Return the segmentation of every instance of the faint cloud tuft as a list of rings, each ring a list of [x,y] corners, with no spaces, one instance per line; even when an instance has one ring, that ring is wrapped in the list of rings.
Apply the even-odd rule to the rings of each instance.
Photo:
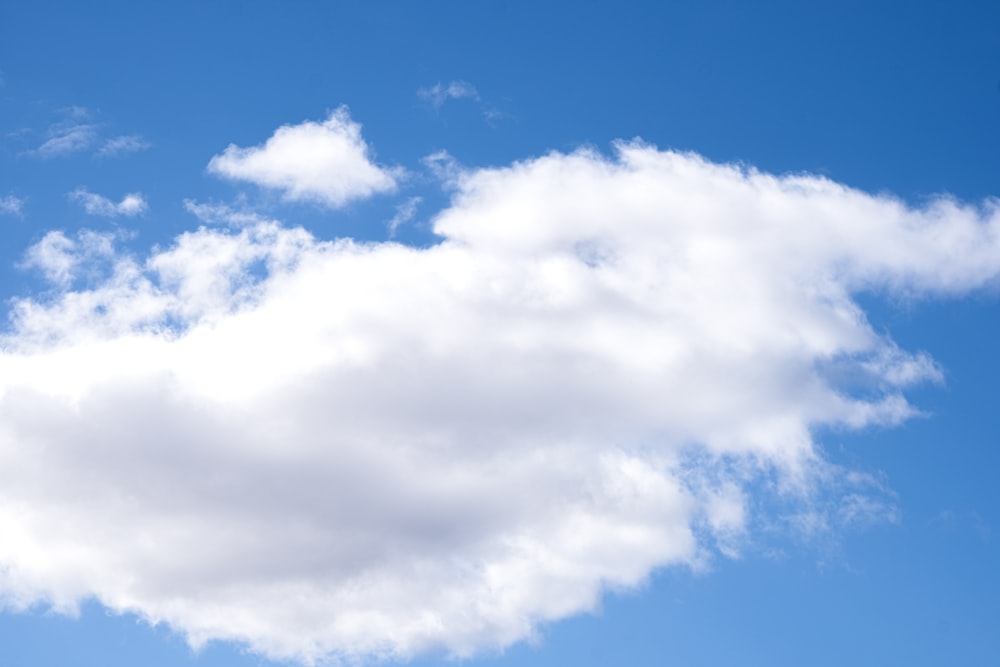
[[[100,157],[115,157],[131,153],[143,151],[151,148],[152,144],[147,141],[138,135],[122,135],[107,140],[95,154]]]
[[[117,217],[121,216],[132,217],[142,214],[147,210],[148,204],[141,193],[128,193],[117,203],[103,196],[90,192],[84,188],[78,188],[69,194],[70,199],[80,204],[88,214],[105,217]]]
[[[425,100],[435,109],[440,109],[443,104],[450,99],[458,99],[467,98],[478,102],[480,98],[478,91],[471,83],[465,81],[457,80],[445,84],[440,82],[429,88],[422,88],[418,90],[418,96]]]
[[[12,215],[19,216],[22,212],[25,200],[12,194],[9,194],[0,198],[0,214]]]
[[[417,207],[424,200],[419,196],[415,196],[409,198],[397,206],[395,214],[387,224],[389,238],[394,238],[396,232],[399,227],[412,219],[416,212]]]

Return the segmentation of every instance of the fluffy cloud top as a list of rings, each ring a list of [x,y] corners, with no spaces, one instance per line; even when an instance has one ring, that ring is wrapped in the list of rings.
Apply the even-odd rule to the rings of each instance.
[[[117,217],[121,216],[132,217],[144,213],[148,207],[146,200],[141,193],[127,193],[120,202],[116,203],[105,197],[90,192],[83,188],[78,188],[69,194],[70,198],[80,203],[88,214],[106,217]]]
[[[835,478],[812,439],[817,427],[897,423],[912,414],[903,388],[940,375],[928,356],[906,352],[870,326],[854,295],[871,290],[905,295],[958,294],[995,281],[1000,265],[1000,211],[994,202],[979,209],[942,198],[919,209],[810,176],[776,177],[636,144],[623,144],[613,160],[585,150],[456,175],[454,201],[433,223],[443,241],[428,248],[317,239],[302,229],[250,218],[241,226],[193,230],[145,258],[83,251],[64,237],[45,240],[28,254],[67,256],[70,264],[103,263],[107,278],[39,300],[19,299],[0,354],[0,586],[9,605],[28,605],[43,599],[65,610],[88,596],[182,630],[196,643],[216,638],[237,639],[268,655],[309,661],[328,656],[406,656],[435,647],[462,655],[531,637],[540,623],[594,608],[605,589],[636,587],[655,567],[698,564],[718,550],[736,554],[754,526],[748,494],[762,476],[796,498],[803,527],[893,515],[855,473]],[[341,130],[310,124],[280,130],[261,151],[264,155],[300,131],[324,136]],[[839,485],[837,500],[825,516],[816,500],[823,484]]]
[[[80,272],[88,272],[103,260],[114,256],[114,235],[86,230],[82,230],[73,239],[61,231],[50,231],[40,241],[29,248],[21,265],[23,268],[38,269],[49,282],[65,288],[82,276]]]
[[[378,166],[370,160],[368,147],[361,135],[361,126],[350,118],[345,106],[334,111],[323,123],[307,121],[297,125],[282,126],[261,146],[243,148],[231,145],[221,154],[213,157],[208,166],[210,172],[230,179],[250,182],[263,187],[279,189],[287,200],[316,202],[331,207],[339,207],[352,200],[395,190],[398,170]]]

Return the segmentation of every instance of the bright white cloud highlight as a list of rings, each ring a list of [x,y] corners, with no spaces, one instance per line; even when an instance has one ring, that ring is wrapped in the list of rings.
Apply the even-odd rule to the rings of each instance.
[[[133,217],[144,213],[148,207],[146,200],[141,193],[128,193],[117,203],[103,196],[90,192],[83,188],[78,188],[70,193],[69,197],[80,204],[88,214],[105,217]]]
[[[266,221],[188,232],[146,258],[96,252],[108,276],[92,286],[14,302],[14,320],[0,356],[0,590],[11,605],[47,600],[65,610],[88,596],[183,630],[195,644],[213,638],[237,639],[268,655],[311,660],[327,656],[406,656],[438,646],[461,655],[530,637],[541,623],[594,608],[604,590],[638,586],[656,566],[701,563],[718,551],[733,556],[753,536],[755,488],[775,486],[797,501],[784,521],[806,532],[893,516],[893,509],[866,477],[825,465],[812,436],[818,427],[894,424],[914,413],[901,391],[940,374],[928,356],[907,352],[869,324],[854,295],[867,291],[908,296],[961,293],[995,282],[1000,266],[1000,211],[994,201],[977,208],[940,198],[919,209],[810,176],[776,177],[636,144],[622,144],[613,159],[585,151],[459,174],[452,203],[433,223],[443,241],[432,248],[318,239],[301,229]],[[79,241],[54,233],[28,254],[58,282],[80,272]],[[202,209],[225,220],[227,210]]]
[[[231,145],[221,154],[213,157],[207,167],[210,172],[233,180],[246,181],[263,187],[281,190],[286,200],[315,202],[331,207],[339,207],[353,200],[395,190],[400,170],[378,166],[370,160],[370,149],[361,136],[361,126],[352,120],[346,107],[340,107],[321,123],[307,121],[300,124],[282,126],[261,146],[246,148]]]

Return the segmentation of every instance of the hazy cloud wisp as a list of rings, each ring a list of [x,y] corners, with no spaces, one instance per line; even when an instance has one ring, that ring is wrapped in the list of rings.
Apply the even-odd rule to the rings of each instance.
[[[148,150],[153,145],[139,135],[120,135],[106,140],[96,154],[100,157],[115,157],[141,151]]]
[[[428,88],[422,88],[418,90],[418,96],[425,100],[435,109],[440,109],[448,99],[459,99],[466,98],[476,101],[480,101],[479,93],[473,85],[465,81],[456,80],[445,84],[439,82]]]
[[[88,214],[105,217],[117,217],[121,216],[132,217],[143,214],[149,207],[142,193],[128,193],[117,203],[103,196],[90,192],[84,188],[78,188],[69,194],[70,198],[80,204]]]
[[[72,106],[59,110],[64,119],[52,124],[47,130],[47,139],[35,149],[29,150],[26,154],[44,158],[62,157],[90,150],[99,144],[99,148],[92,153],[98,157],[116,157],[148,149],[152,145],[139,135],[121,135],[102,140],[100,136],[101,125],[94,121],[94,114],[87,108],[80,106]]]
[[[89,123],[77,123],[63,123],[53,127],[49,133],[49,138],[31,153],[43,158],[51,158],[84,151],[90,148],[97,136],[96,126]]]
[[[414,216],[418,207],[422,201],[422,197],[414,196],[406,199],[396,207],[396,212],[387,224],[389,238],[393,238],[400,226],[410,221]]]
[[[25,200],[12,194],[9,194],[4,196],[0,197],[0,214],[13,215],[17,216],[21,214],[24,206]]]

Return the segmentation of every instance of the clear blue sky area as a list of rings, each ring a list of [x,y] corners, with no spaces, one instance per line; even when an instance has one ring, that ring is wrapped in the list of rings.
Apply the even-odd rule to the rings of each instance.
[[[1000,190],[1000,4],[988,2],[344,2],[33,2],[0,3],[0,202],[0,291],[6,316],[15,297],[45,297],[50,289],[26,264],[25,253],[52,230],[113,232],[130,251],[143,255],[201,224],[184,201],[223,203],[305,227],[320,239],[388,240],[388,223],[410,197],[421,198],[393,235],[402,244],[424,247],[437,242],[430,225],[451,195],[424,165],[423,158],[443,149],[468,170],[502,165],[586,147],[610,156],[616,139],[632,140],[779,175],[813,173],[873,195],[886,194],[918,208],[940,194],[982,209]],[[912,298],[876,291],[855,295],[876,333],[890,335],[901,349],[933,356],[942,379],[905,390],[919,414],[896,426],[821,429],[813,434],[827,461],[873,476],[895,509],[891,520],[855,523],[811,536],[768,524],[767,480],[750,482],[752,529],[737,557],[715,553],[701,569],[681,564],[655,568],[638,587],[606,592],[598,609],[539,624],[535,636],[500,650],[482,649],[457,664],[502,667],[557,665],[702,666],[989,665],[1000,656],[1000,411],[998,405],[1000,302],[995,280],[960,295]],[[0,666],[241,667],[273,664],[244,646],[217,640],[194,652],[177,629],[113,613],[89,598],[76,618],[53,611],[44,602],[0,613]],[[281,126],[321,120],[345,104],[376,161],[408,172],[397,192],[334,206],[283,200],[266,190],[208,173],[207,164],[229,146],[259,146]],[[115,201],[140,192],[147,206],[140,216],[89,216],[81,205],[80,188]],[[85,125],[79,147],[42,154],[44,142]],[[409,664],[419,667],[453,664],[444,647],[418,652]]]

